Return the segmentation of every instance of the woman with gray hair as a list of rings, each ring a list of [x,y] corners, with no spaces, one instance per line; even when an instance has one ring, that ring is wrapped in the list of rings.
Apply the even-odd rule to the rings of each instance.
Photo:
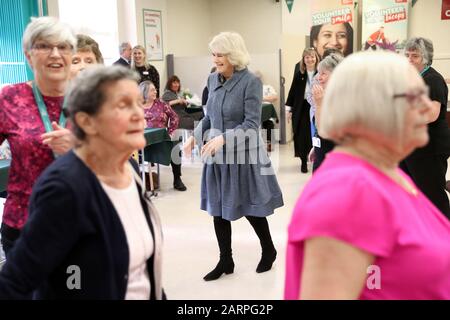
[[[320,136],[319,127],[320,116],[323,97],[329,79],[331,74],[336,67],[344,58],[341,54],[337,54],[333,53],[324,58],[318,65],[318,84],[313,85],[312,92],[312,97],[314,104],[313,126],[318,130],[314,130],[315,135],[312,139],[313,143],[313,149],[309,156],[313,163],[313,173],[317,170],[324,160],[327,153],[333,150],[335,146],[334,142]],[[343,99],[340,103],[346,103]]]
[[[429,89],[429,96],[432,101],[432,111],[428,124],[428,131],[430,138],[428,144],[423,147],[416,150],[406,158],[402,165],[402,169],[411,176],[414,181],[421,190],[441,211],[450,220],[450,206],[448,197],[446,191],[446,182],[447,160],[450,155],[450,131],[446,118],[448,95],[448,88],[442,75],[435,70],[431,65],[433,60],[433,45],[431,41],[421,37],[408,40],[405,47],[405,55],[409,61],[421,75]]]
[[[437,299],[450,300],[450,274],[447,269],[450,264],[450,223],[416,186],[398,166],[399,162],[415,149],[426,145],[428,141],[427,124],[432,108],[423,80],[405,58],[397,54],[384,52],[364,52],[350,55],[333,72],[326,89],[319,127],[323,136],[334,141],[338,144],[306,186],[296,204],[288,232],[285,290],[285,299],[396,299],[400,300]]]
[[[74,138],[71,132],[65,128],[66,120],[63,110],[64,106],[64,96],[70,72],[72,57],[76,43],[75,35],[69,26],[52,17],[33,18],[24,31],[23,40],[23,50],[29,65],[33,72],[34,80],[7,86],[3,88],[0,94],[0,145],[6,138],[11,148],[12,158],[7,189],[8,194],[4,208],[1,229],[1,240],[6,256],[20,235],[22,229],[28,217],[28,204],[34,182],[44,170],[57,156],[65,153],[73,147]]]
[[[194,136],[187,140],[184,147],[184,154],[190,156],[195,143],[199,145],[202,157],[206,160],[203,168],[201,194],[201,209],[207,211],[213,218],[215,231],[220,251],[220,259],[216,267],[204,277],[205,281],[216,280],[223,274],[233,273],[234,269],[231,244],[231,221],[244,217],[249,221],[259,238],[262,249],[262,256],[256,269],[257,273],[269,271],[276,258],[277,252],[273,243],[266,217],[273,214],[274,210],[283,205],[282,195],[265,148],[263,139],[259,130],[261,120],[262,82],[246,68],[251,60],[243,39],[238,33],[222,32],[214,37],[209,45],[217,71],[209,76],[208,81],[209,97],[207,103],[208,113],[194,130]]]
[[[144,133],[145,119],[135,73],[121,66],[107,67],[98,66],[87,69],[74,80],[68,95],[69,110],[74,132],[79,142],[74,150],[59,158],[48,168],[35,184],[30,204],[30,218],[16,246],[12,251],[0,274],[0,299],[21,299],[35,290],[35,299],[137,299],[141,300],[160,299],[164,297],[161,285],[162,232],[158,214],[147,196],[138,172],[138,166],[130,157],[135,150],[144,148],[145,142]]]

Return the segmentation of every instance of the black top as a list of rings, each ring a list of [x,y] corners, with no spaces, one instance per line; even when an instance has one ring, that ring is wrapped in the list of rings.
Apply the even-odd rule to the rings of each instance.
[[[94,174],[71,150],[69,153],[59,158],[48,167],[37,181],[34,187],[30,202],[30,217],[0,273],[0,299],[25,299],[36,289],[34,297],[38,299],[104,299],[121,300],[125,298],[128,280],[129,252],[125,231],[112,203]],[[68,268],[72,266],[79,267],[80,275],[81,289],[68,289],[68,283],[73,283],[69,278],[75,272]],[[154,255],[146,262],[152,290],[151,298],[155,299]],[[149,217],[149,210],[142,197],[140,185],[137,183],[142,205],[154,240],[155,236],[153,224]],[[136,171],[137,165],[133,163]]]
[[[130,68],[130,63],[123,58],[121,56],[118,60],[113,63],[113,65],[120,65],[124,66],[128,68]]]
[[[155,85],[157,92],[157,98],[159,98],[160,94],[160,78],[159,74],[157,70],[154,66],[150,65],[148,69],[144,66],[140,66],[142,67],[135,66],[136,71],[140,74],[140,79],[139,83],[140,83],[144,81],[149,80]]]
[[[448,95],[448,88],[443,77],[434,68],[430,67],[423,75],[424,81],[429,88],[429,96],[432,101],[436,101],[440,103],[441,107],[438,119],[432,123],[428,124],[429,142],[426,146],[415,150],[410,156],[415,157],[434,154],[435,155],[450,155],[450,130],[446,118]]]

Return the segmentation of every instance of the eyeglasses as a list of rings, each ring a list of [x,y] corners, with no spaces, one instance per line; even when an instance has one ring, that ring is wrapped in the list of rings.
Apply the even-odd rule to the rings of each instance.
[[[53,51],[55,47],[57,48],[59,53],[63,55],[67,55],[73,52],[73,46],[67,43],[60,43],[56,45],[54,45],[47,43],[37,43],[32,46],[32,48],[40,53],[45,54],[49,54]]]
[[[421,97],[425,95],[426,96],[430,95],[429,94],[429,90],[428,86],[427,86],[420,88],[416,89],[413,91],[405,93],[399,94],[394,94],[393,97],[394,99],[401,98],[405,98],[410,105],[416,108],[422,106],[421,101]]]

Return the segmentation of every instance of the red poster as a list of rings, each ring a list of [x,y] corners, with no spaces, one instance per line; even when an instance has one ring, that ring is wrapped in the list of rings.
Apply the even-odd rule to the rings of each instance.
[[[444,20],[450,20],[450,0],[442,0],[442,8],[441,19]]]

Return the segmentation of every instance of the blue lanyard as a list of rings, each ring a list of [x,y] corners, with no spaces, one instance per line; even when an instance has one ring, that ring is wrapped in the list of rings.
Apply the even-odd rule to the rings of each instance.
[[[420,73],[420,74],[422,77],[424,73],[430,69],[430,66],[426,66]]]
[[[46,132],[50,132],[53,131],[47,110],[47,108],[44,102],[42,95],[36,85],[35,81],[33,81],[32,84],[32,88],[34,96],[35,99],[38,107],[41,118],[45,128]],[[64,110],[66,106],[66,99],[64,99],[59,121],[59,125],[64,128],[66,124],[66,118],[64,115]]]

